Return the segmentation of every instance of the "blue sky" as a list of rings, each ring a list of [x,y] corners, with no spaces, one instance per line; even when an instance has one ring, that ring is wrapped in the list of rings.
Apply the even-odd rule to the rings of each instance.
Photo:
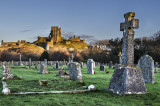
[[[49,36],[51,26],[57,26],[61,27],[63,35],[64,36],[72,35],[81,36],[88,41],[101,40],[119,37],[123,37],[123,33],[120,30],[120,23],[124,21],[124,13],[131,12],[135,12],[135,18],[139,20],[139,29],[135,29],[135,37],[151,36],[151,35],[160,30],[160,0],[0,0],[0,40],[9,41],[26,40],[31,42],[36,40],[37,36]]]

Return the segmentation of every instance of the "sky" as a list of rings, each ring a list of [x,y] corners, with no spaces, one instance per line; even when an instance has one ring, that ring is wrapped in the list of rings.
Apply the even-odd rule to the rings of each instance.
[[[128,12],[135,12],[135,19],[139,19],[139,28],[135,30],[135,38],[139,37],[150,36],[159,31],[160,29],[160,0],[0,0],[0,40],[4,40],[4,42],[14,42],[20,40],[25,40],[31,42],[35,41],[38,36],[48,36],[50,32],[52,26],[56,26],[61,27],[62,35],[64,37],[66,37],[74,35],[79,36],[89,42],[120,37],[120,39],[123,35],[123,32],[120,31],[120,23],[124,21],[124,14]]]

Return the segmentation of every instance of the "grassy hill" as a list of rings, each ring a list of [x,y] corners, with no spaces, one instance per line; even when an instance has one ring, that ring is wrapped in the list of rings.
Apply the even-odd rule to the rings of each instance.
[[[8,46],[4,47],[0,47],[0,49],[1,51],[6,50],[10,52],[24,53],[31,53],[32,52],[34,54],[38,54],[38,55],[42,53],[44,50],[43,48],[35,45],[35,44],[26,43],[22,45],[20,45]]]
[[[155,73],[155,82],[154,84],[146,83],[146,85],[148,93],[141,95],[132,95],[120,96],[116,94],[114,94],[110,92],[106,92],[105,89],[108,88],[111,77],[113,73],[113,69],[109,69],[108,67],[105,68],[111,72],[108,74],[105,73],[105,71],[100,71],[98,66],[94,68],[96,74],[92,75],[91,74],[87,74],[87,68],[85,67],[82,68],[83,83],[79,83],[78,81],[72,81],[70,80],[64,81],[64,78],[60,77],[55,77],[59,70],[53,70],[53,67],[48,66],[48,71],[49,69],[50,74],[40,74],[40,70],[36,70],[32,69],[27,69],[19,67],[16,67],[12,66],[12,70],[13,74],[18,76],[22,76],[24,78],[21,80],[8,80],[7,82],[8,86],[12,92],[18,92],[23,91],[27,92],[32,91],[49,91],[54,90],[59,91],[64,90],[68,90],[83,89],[82,85],[83,86],[88,86],[92,84],[96,86],[97,90],[93,92],[80,93],[76,94],[42,94],[20,95],[8,95],[8,96],[0,94],[0,106],[24,105],[31,106],[39,105],[42,106],[42,105],[49,106],[53,105],[55,106],[60,105],[77,106],[89,106],[94,105],[92,106],[98,105],[107,106],[105,105],[113,106],[117,106],[122,105],[126,106],[130,105],[133,106],[138,105],[136,106],[150,105],[159,106],[160,104],[160,94],[159,90],[160,86],[160,70],[158,70],[158,73]],[[47,80],[49,81],[49,85],[45,87],[46,86],[40,86],[39,84],[39,80]],[[2,85],[0,82],[0,92],[2,89]],[[1,74],[2,68],[0,68],[0,76],[2,76]]]
[[[35,57],[39,58],[44,51],[44,48],[41,47],[33,44],[27,43],[20,45],[15,45],[3,47],[0,47],[0,49],[2,56],[1,55],[2,59],[2,61],[5,56],[9,57],[5,60],[12,60],[12,59],[14,60],[19,59],[19,54],[23,55],[22,56],[23,61],[24,60],[28,60],[29,57]]]
[[[58,47],[67,48],[72,48],[76,50],[87,50],[88,48],[88,44],[86,43],[81,42],[71,41],[71,43],[70,44],[66,44],[61,42],[54,44],[54,47]]]

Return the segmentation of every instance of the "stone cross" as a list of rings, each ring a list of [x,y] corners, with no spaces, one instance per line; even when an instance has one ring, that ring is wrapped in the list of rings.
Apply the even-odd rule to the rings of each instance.
[[[146,89],[145,84],[143,77],[143,71],[140,67],[138,68],[134,66],[134,33],[133,29],[136,28],[138,28],[138,20],[134,19],[135,13],[131,12],[124,14],[125,20],[125,22],[120,24],[121,25],[120,30],[123,31],[123,39],[122,56],[122,64],[120,65],[115,66],[114,72],[111,79],[108,90],[114,93],[116,93],[120,95],[131,94],[142,94],[146,93]],[[145,62],[141,61],[140,63],[143,63],[148,67],[143,68],[147,70],[145,71],[144,69],[145,75],[151,76],[151,78],[153,78],[151,74],[150,73],[154,71],[152,71],[148,72],[148,68],[152,69],[152,62],[150,58],[147,58],[149,59]],[[148,62],[151,64],[147,65],[146,65],[147,63]],[[144,59],[145,61],[145,58],[142,58],[142,60]],[[142,68],[144,66],[141,64]]]
[[[22,66],[21,55],[20,53],[20,57],[19,64],[17,65]]]
[[[122,54],[122,64],[125,65],[133,65],[134,63],[134,29],[137,29],[139,26],[139,21],[138,19],[134,19],[135,14],[134,12],[130,12],[125,14],[124,15],[125,21],[124,23],[120,23],[120,31],[123,31],[123,39]]]
[[[69,58],[69,62],[73,62],[73,61],[74,56],[72,52]]]
[[[122,64],[122,55],[120,51],[118,57],[119,55],[119,64]]]

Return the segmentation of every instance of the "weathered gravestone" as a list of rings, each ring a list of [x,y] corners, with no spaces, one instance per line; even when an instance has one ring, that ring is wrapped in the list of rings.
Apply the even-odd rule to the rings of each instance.
[[[41,80],[39,81],[41,86],[47,86],[48,85],[48,81],[46,80]]]
[[[88,59],[87,64],[87,73],[90,74],[94,74],[94,69],[93,71],[94,63],[93,59]]]
[[[138,67],[141,68],[143,76],[145,82],[150,83],[154,83],[154,61],[151,56],[147,55],[145,55],[141,57],[138,62]]]
[[[40,73],[43,74],[47,74],[48,72],[46,66],[43,64],[41,64],[40,69]]]
[[[131,12],[124,14],[125,22],[120,24],[121,27],[120,30],[125,32],[123,32],[123,38],[122,55],[122,65],[118,65],[115,69],[110,82],[108,90],[114,93],[116,93],[120,95],[123,94],[137,94],[146,93],[146,89],[142,73],[140,68],[134,66],[134,33],[133,29],[136,28],[138,28],[138,19],[134,19],[135,13]]]
[[[60,62],[56,61],[56,69],[60,68],[59,67],[59,63]]]
[[[83,65],[83,62],[79,62],[79,63],[82,69]]]
[[[59,73],[55,76],[63,77],[68,76],[68,73],[62,69],[63,70],[59,70]]]
[[[32,65],[32,63],[31,58],[29,58],[29,62],[28,63],[30,69]]]
[[[44,59],[44,65],[47,66],[47,59]]]
[[[2,66],[2,80],[11,79],[13,79],[13,74],[12,76],[11,68],[9,66],[5,66],[5,61]]]
[[[64,69],[63,66],[63,64],[60,65],[62,71]]]
[[[109,68],[112,68],[112,64],[113,65],[111,60],[109,63]]]
[[[11,64],[12,65],[14,65],[14,61],[12,59]]]
[[[76,62],[72,62],[70,63],[69,64],[69,79],[72,80],[77,80],[82,81],[82,77],[81,68],[80,64],[79,64]]]
[[[48,65],[51,66],[53,65],[53,62],[52,61],[48,61]]]
[[[38,64],[35,64],[35,69],[38,70]]]
[[[19,66],[23,66],[21,59],[21,55],[20,54],[20,59],[18,64]]]
[[[105,71],[105,66],[104,65],[100,65],[100,70]]]
[[[158,71],[158,62],[155,62],[155,73],[159,72]]]
[[[18,66],[19,64],[16,60],[14,63],[14,66]]]

